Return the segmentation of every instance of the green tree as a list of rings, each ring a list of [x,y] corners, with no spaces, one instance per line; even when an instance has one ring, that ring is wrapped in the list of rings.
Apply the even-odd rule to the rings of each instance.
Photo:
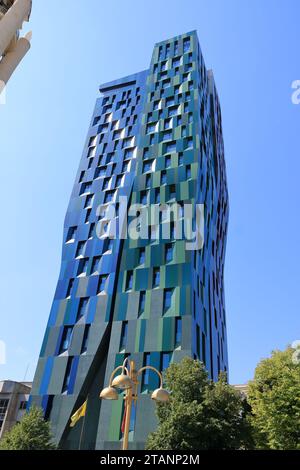
[[[256,368],[254,380],[249,385],[248,400],[252,409],[252,415],[251,420],[254,431],[254,436],[256,447],[262,449],[300,449],[300,364],[293,363],[292,356],[295,350],[288,348],[284,351],[274,351],[270,358],[262,360]]]
[[[52,442],[52,437],[50,429],[50,423],[44,420],[42,410],[36,407],[32,407],[29,412],[25,414],[20,423],[16,424],[11,430],[5,433],[3,438],[0,442],[0,450],[51,450],[56,448]]]
[[[187,450],[210,449],[239,449],[251,446],[251,437],[250,426],[247,418],[248,414],[247,404],[238,391],[226,383],[226,375],[221,374],[219,381],[215,383],[209,380],[207,372],[201,362],[186,357],[179,363],[170,365],[165,374],[166,388],[171,391],[170,401],[166,404],[158,404],[157,413],[159,424],[157,430],[148,436],[147,449],[160,450]]]

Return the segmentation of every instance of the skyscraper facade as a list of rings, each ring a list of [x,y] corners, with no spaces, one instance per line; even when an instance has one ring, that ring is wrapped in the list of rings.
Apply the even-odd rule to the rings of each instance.
[[[64,448],[78,449],[79,445],[84,449],[119,449],[122,437],[121,426],[124,404],[122,399],[108,402],[99,400],[99,391],[108,384],[111,371],[130,355],[138,366],[151,365],[162,371],[173,361],[178,362],[186,355],[203,361],[211,378],[216,380],[220,371],[228,369],[223,275],[228,217],[228,201],[220,107],[212,73],[206,70],[196,31],[155,44],[149,69],[102,85],[92,118],[65,220],[61,269],[32,388],[31,402],[43,407],[46,418],[51,420],[56,441]],[[155,411],[148,392],[158,387],[157,377],[147,371],[143,374],[139,390],[139,399],[133,410],[130,428],[130,449],[143,448],[148,434],[156,425]],[[190,204],[193,215],[198,204],[204,208],[204,229],[201,246],[188,250],[186,237],[179,234],[186,204]],[[151,216],[136,226],[148,236],[129,236],[124,227],[134,221],[132,214],[127,214],[122,201],[127,201],[127,208],[137,207],[139,216],[144,208],[163,207],[158,220]],[[70,416],[88,398],[85,420],[70,429]],[[164,228],[169,220],[163,211],[175,201],[178,209],[172,216],[165,233]]]

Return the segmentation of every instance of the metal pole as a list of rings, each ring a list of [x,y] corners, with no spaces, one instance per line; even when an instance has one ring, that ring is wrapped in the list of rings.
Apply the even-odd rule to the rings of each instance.
[[[130,426],[131,414],[133,397],[132,388],[128,388],[126,391],[125,402],[125,411],[126,415],[124,432],[123,441],[123,445],[122,449],[124,450],[128,450],[128,443]],[[129,375],[132,380],[135,381],[135,365],[134,361],[130,361],[130,368]]]

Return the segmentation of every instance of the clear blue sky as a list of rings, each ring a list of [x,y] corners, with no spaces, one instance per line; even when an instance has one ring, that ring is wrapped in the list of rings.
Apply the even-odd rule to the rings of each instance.
[[[299,316],[300,307],[299,188],[300,161],[299,156],[300,107],[291,103],[291,82],[300,78],[299,33],[300,1],[258,0],[184,0],[135,0],[107,2],[96,0],[78,1],[66,0],[34,1],[30,27],[33,31],[32,49],[9,83],[6,106],[0,106],[1,202],[0,338],[7,344],[7,364],[0,366],[0,379],[22,380],[29,363],[28,379],[32,379],[59,272],[63,221],[97,93],[98,84],[148,68],[154,43],[197,28],[207,68],[213,68],[222,107],[230,203],[230,219],[226,265],[226,301],[231,383],[243,383],[252,377],[256,363],[274,348],[283,348],[293,340],[300,339]]]

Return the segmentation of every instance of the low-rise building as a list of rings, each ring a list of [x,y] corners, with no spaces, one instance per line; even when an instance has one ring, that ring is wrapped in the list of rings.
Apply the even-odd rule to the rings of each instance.
[[[8,380],[0,381],[0,440],[5,432],[10,430],[14,425],[20,421],[26,410],[28,400],[32,385],[32,382],[18,382]]]

